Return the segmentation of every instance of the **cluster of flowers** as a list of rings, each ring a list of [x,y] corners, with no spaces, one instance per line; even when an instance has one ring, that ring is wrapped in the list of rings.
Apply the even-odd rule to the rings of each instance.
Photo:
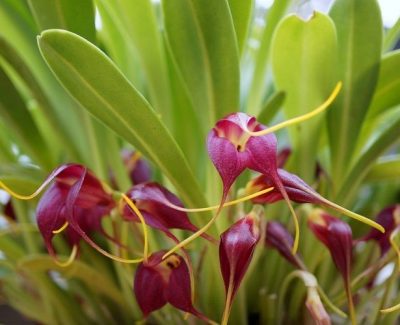
[[[252,259],[255,248],[260,240],[262,230],[260,217],[257,208],[243,216],[221,234],[219,241],[206,234],[224,206],[250,199],[257,204],[265,204],[285,200],[292,214],[295,228],[295,238],[290,234],[283,225],[275,221],[268,222],[266,229],[266,244],[275,248],[299,270],[308,271],[297,252],[299,229],[297,217],[291,202],[317,204],[331,208],[376,228],[361,240],[377,240],[384,254],[387,250],[389,239],[397,224],[394,219],[380,220],[376,223],[327,200],[297,176],[282,169],[288,150],[277,154],[277,140],[274,133],[278,127],[267,128],[254,118],[243,113],[234,113],[218,121],[209,134],[207,142],[208,153],[222,180],[224,193],[212,219],[199,230],[190,220],[187,212],[209,210],[213,208],[186,209],[178,197],[163,186],[149,181],[149,170],[144,160],[136,155],[126,155],[124,159],[135,185],[125,193],[117,192],[101,181],[84,166],[76,164],[62,165],[52,172],[38,190],[32,196],[24,197],[12,192],[4,183],[0,185],[17,198],[30,199],[48,186],[37,207],[37,223],[49,253],[59,265],[68,266],[79,255],[79,247],[81,239],[104,255],[122,263],[139,263],[134,279],[134,292],[144,317],[168,303],[185,312],[190,313],[207,322],[212,322],[193,306],[193,274],[189,255],[184,248],[192,240],[201,237],[219,246],[220,268],[226,291],[226,301],[222,324],[227,323],[233,300]],[[349,309],[352,314],[352,301],[349,283],[353,241],[350,227],[344,222],[320,210],[315,210],[308,221],[310,228],[321,242],[330,250],[334,263],[343,276],[349,299]],[[99,233],[119,246],[123,244],[103,229],[102,219],[117,211],[125,221],[141,223],[143,228],[143,257],[135,259],[126,259],[107,252],[91,239],[91,233]],[[159,251],[148,254],[147,226],[161,231],[177,245],[169,251]],[[226,202],[230,190],[236,179],[247,168],[260,174],[246,185],[246,197],[230,202]],[[72,248],[71,257],[65,262],[59,261],[52,243],[54,235],[64,232]],[[314,318],[330,323],[316,290],[310,290],[307,306]],[[179,229],[194,233],[182,242],[172,233],[171,229]],[[337,94],[338,89],[318,110],[327,107]],[[182,249],[182,256],[175,252]]]

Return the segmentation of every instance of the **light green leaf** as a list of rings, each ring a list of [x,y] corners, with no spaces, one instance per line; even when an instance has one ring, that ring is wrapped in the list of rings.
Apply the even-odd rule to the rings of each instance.
[[[373,140],[369,146],[357,157],[359,157],[352,166],[337,196],[337,201],[342,202],[345,204],[353,199],[359,189],[360,185],[365,178],[370,169],[373,164],[379,157],[383,153],[392,145],[400,140],[399,136],[400,124],[400,118],[398,115],[397,118],[387,121],[385,129],[380,132]]]
[[[170,0],[162,2],[167,37],[175,60],[179,68],[190,95],[197,114],[205,129],[209,129],[219,119],[231,112],[239,110],[239,68],[238,51],[232,19],[226,0],[205,1],[201,0]]]
[[[339,58],[336,68],[336,78],[343,81],[343,88],[328,114],[328,128],[331,150],[332,177],[338,182],[343,179],[348,163],[352,156],[362,124],[374,92],[378,76],[382,42],[382,23],[380,10],[376,0],[336,0],[331,10],[330,14],[336,26],[337,31]]]
[[[23,195],[27,195],[33,193],[40,185],[43,181],[45,177],[43,171],[35,167],[29,165],[25,165],[9,163],[7,164],[4,163],[0,165],[0,180],[2,181],[9,187],[14,191]]]
[[[392,50],[396,43],[400,38],[400,18],[398,18],[397,22],[388,30],[384,38],[383,43],[383,52],[387,52],[391,50]]]
[[[11,81],[0,66],[0,117],[4,120],[4,125],[8,128],[30,156],[37,162],[47,169],[52,168],[52,163],[50,153],[45,142],[42,137],[23,99]]]
[[[93,42],[95,40],[94,9],[92,0],[28,0],[32,12],[35,19],[41,30],[53,28],[57,28],[69,30]]]
[[[336,80],[333,79],[336,60],[336,37],[334,24],[328,16],[316,12],[307,22],[294,15],[286,17],[277,27],[271,46],[271,56],[273,73],[277,88],[287,94],[284,106],[285,118],[292,118],[307,113],[319,105],[327,98],[334,87]],[[309,167],[315,165],[316,156],[323,115],[288,129],[294,149],[292,160],[301,176],[307,180],[311,180],[314,174],[313,168]]]
[[[5,2],[0,1],[0,26],[1,54],[26,83],[32,91],[33,97],[36,97],[36,92],[39,88],[41,92],[38,96],[44,95],[47,101],[51,105],[44,115],[49,117],[49,125],[57,129],[56,135],[62,134],[63,144],[64,148],[73,147],[75,152],[79,151],[79,156],[72,156],[76,161],[87,153],[85,138],[82,135],[83,130],[79,128],[73,128],[72,125],[79,125],[80,118],[77,109],[77,105],[66,93],[53,77],[40,55],[35,40],[38,31],[31,28],[18,14],[12,7]],[[40,101],[40,109],[47,105],[41,106],[44,101]]]
[[[254,6],[254,0],[228,0],[229,5],[234,25],[235,29],[238,46],[239,50],[240,55],[243,51],[247,37],[250,23],[253,10]]]
[[[377,86],[369,109],[369,114],[374,115],[380,114],[387,109],[395,106],[400,104],[400,50],[396,50],[398,51],[390,52],[382,58]]]
[[[86,285],[95,292],[105,295],[121,306],[125,306],[125,302],[120,291],[110,279],[102,275],[102,273],[86,264],[80,261],[74,261],[69,267],[61,267],[56,265],[50,256],[37,254],[22,258],[18,261],[17,268],[27,271],[34,272],[47,272],[53,270],[61,273],[66,280],[75,279],[82,281]]]
[[[399,179],[400,175],[400,155],[391,155],[378,160],[371,168],[366,176],[366,181],[373,181],[392,180]]]
[[[126,79],[109,59],[95,46],[77,35],[66,31],[56,30],[50,30],[42,33],[38,40],[39,47],[47,63],[59,80],[75,99],[85,108],[124,139],[132,144],[155,163],[166,175],[188,203],[195,206],[201,206],[205,204],[201,191],[181,151],[170,134],[147,102]]]
[[[276,92],[268,98],[262,109],[257,117],[257,120],[261,123],[267,125],[270,123],[273,118],[277,113],[282,106],[285,100],[286,96],[285,92],[281,91],[277,91],[279,92]]]
[[[267,91],[267,78],[268,74],[271,40],[276,27],[285,13],[292,0],[281,0],[279,1],[274,1],[272,6],[266,13],[266,19],[265,17],[266,25],[261,36],[259,49],[256,53],[255,58],[254,74],[249,87],[249,94],[248,94],[246,110],[249,114],[257,115],[262,108],[263,101]]]

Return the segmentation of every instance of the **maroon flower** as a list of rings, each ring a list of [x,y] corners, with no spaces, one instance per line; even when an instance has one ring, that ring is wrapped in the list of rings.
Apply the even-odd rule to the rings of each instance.
[[[131,180],[133,184],[138,184],[147,182],[151,180],[151,173],[152,175],[151,169],[147,161],[143,158],[139,152],[135,151],[128,150],[124,150],[122,154],[123,161],[128,171]]]
[[[379,212],[376,219],[377,223],[378,223],[385,228],[385,233],[381,233],[375,229],[371,229],[369,233],[356,241],[363,241],[374,240],[379,244],[382,256],[389,250],[391,245],[390,242],[390,237],[393,231],[399,226],[400,222],[400,205],[398,204],[386,208]]]
[[[358,220],[373,227],[383,234],[385,229],[378,223],[344,208],[324,198],[298,176],[282,169],[278,169],[277,172],[279,178],[290,200],[299,203],[310,203],[322,205],[336,210],[350,217]],[[263,174],[250,181],[246,186],[246,190],[249,194],[274,186],[274,180],[267,174]],[[257,204],[273,203],[281,200],[285,198],[281,191],[275,188],[272,191],[256,197],[251,200]]]
[[[46,184],[54,178],[54,182],[45,192],[39,202],[37,209],[37,220],[39,229],[44,239],[45,244],[50,254],[55,258],[55,252],[52,242],[55,233],[59,232],[67,226],[67,237],[71,245],[78,247],[81,238],[84,238],[88,243],[92,245],[91,240],[87,240],[86,235],[96,231],[105,234],[101,224],[101,218],[108,214],[114,208],[115,203],[111,195],[104,190],[102,184],[91,172],[86,170],[84,166],[76,164],[68,164],[57,168],[44,183]],[[77,184],[79,188],[77,191]]]
[[[308,221],[309,226],[315,235],[329,250],[335,265],[341,274],[343,278],[349,303],[349,307],[352,323],[355,324],[355,316],[353,300],[351,292],[350,281],[352,258],[352,249],[353,245],[352,236],[352,232],[350,226],[346,223],[325,213],[324,211],[316,209],[311,215]]]
[[[276,249],[285,259],[296,267],[300,269],[305,269],[304,265],[298,256],[293,254],[291,249],[293,245],[293,237],[284,226],[284,225],[279,222],[273,221],[268,221],[266,229],[266,234],[265,243],[269,246]]]
[[[186,212],[177,210],[177,208],[183,208],[183,205],[179,198],[159,184],[153,182],[149,183],[139,184],[132,187],[126,194],[135,204],[144,217],[146,224],[153,228],[163,231],[164,233],[178,243],[177,239],[169,229],[180,229],[195,232],[199,229],[191,223]],[[140,222],[137,216],[127,205],[123,205],[122,214],[125,219]],[[211,241],[216,241],[205,233],[201,236]]]
[[[245,217],[240,219],[221,235],[219,250],[220,264],[221,272],[223,277],[226,293],[226,301],[222,324],[226,324],[227,322],[234,297],[247,270],[257,244],[260,238],[260,234],[258,225],[258,221],[253,214],[250,214]]]
[[[209,321],[207,317],[195,309],[192,302],[192,293],[189,269],[186,263],[182,257],[176,254],[172,254],[163,260],[162,257],[166,251],[159,251],[151,255],[146,263],[145,261],[139,265],[134,278],[134,293],[139,306],[145,318],[152,312],[161,308],[168,303],[181,310],[190,313],[207,322]]]

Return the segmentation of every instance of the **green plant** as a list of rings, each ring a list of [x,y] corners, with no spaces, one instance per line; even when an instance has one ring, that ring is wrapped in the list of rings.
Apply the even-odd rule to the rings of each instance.
[[[0,5],[0,185],[15,197],[4,204],[5,225],[0,229],[0,268],[1,299],[28,317],[44,324],[126,324],[141,320],[144,313],[152,323],[178,323],[228,319],[230,309],[232,324],[263,323],[336,323],[359,322],[393,324],[397,308],[388,314],[379,311],[399,303],[396,235],[399,221],[399,204],[400,52],[392,49],[400,33],[399,22],[390,30],[383,30],[380,11],[376,0],[336,0],[328,14],[315,12],[306,21],[293,13],[300,5],[298,1],[278,0],[267,10],[256,7],[253,0],[164,0],[160,3],[147,0],[1,0]],[[301,116],[303,121],[275,131],[279,147],[278,155],[274,135],[263,128]],[[24,197],[36,191],[53,169],[45,195]],[[147,161],[151,163],[153,185],[131,185],[149,179]],[[364,220],[377,229],[386,228],[385,235],[342,214]],[[323,103],[324,111],[309,119],[309,112]],[[185,249],[167,252],[180,242],[187,244]],[[95,28],[96,15],[101,18],[101,27]],[[182,241],[194,232],[194,241]],[[330,212],[313,209],[316,204]],[[296,276],[304,282],[291,282]],[[208,229],[202,228],[213,217]]]

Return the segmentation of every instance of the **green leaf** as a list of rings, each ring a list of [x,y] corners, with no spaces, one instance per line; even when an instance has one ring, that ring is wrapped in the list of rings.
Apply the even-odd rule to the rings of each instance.
[[[360,185],[365,178],[372,165],[379,157],[383,153],[392,145],[400,140],[399,136],[400,124],[400,118],[399,116],[386,122],[385,129],[376,135],[371,143],[358,157],[359,157],[352,166],[337,196],[337,201],[345,203],[351,201],[354,197],[359,189]]]
[[[87,153],[85,138],[82,135],[84,131],[80,128],[72,128],[71,125],[79,125],[80,118],[77,110],[78,108],[75,102],[66,93],[53,77],[40,55],[35,40],[38,31],[32,29],[30,25],[25,22],[12,7],[5,2],[0,1],[0,26],[1,54],[5,59],[26,83],[32,92],[32,97],[36,98],[36,92],[40,90],[38,96],[42,99],[46,98],[46,101],[42,100],[39,102],[49,120],[48,124],[57,130],[56,136],[62,135],[62,143],[65,148],[75,152],[79,151],[79,154],[74,155],[73,159],[78,160]]]
[[[110,279],[102,275],[99,271],[80,261],[74,261],[69,267],[61,267],[56,265],[50,256],[36,254],[38,255],[31,255],[27,257],[21,258],[18,262],[17,268],[27,271],[34,272],[47,272],[53,270],[61,273],[66,280],[73,279],[77,279],[81,281],[91,289],[99,294],[102,294],[108,297],[121,306],[125,306],[125,302],[120,291]]]
[[[117,1],[113,0],[101,0],[108,3],[109,6],[117,7],[119,15],[119,19],[121,19],[128,37],[127,41],[136,49],[136,54],[138,58],[145,76],[149,101],[156,110],[161,114],[165,124],[170,128],[172,121],[171,113],[172,105],[170,91],[170,83],[169,83],[167,62],[162,34],[160,33],[154,5],[152,1],[146,0],[121,0]]]
[[[178,66],[188,90],[197,114],[205,129],[209,129],[216,121],[231,112],[239,109],[239,66],[238,51],[232,19],[226,0],[205,1],[201,0],[171,0],[173,1],[162,1],[167,38],[175,60]]]
[[[387,52],[393,49],[393,48],[397,42],[400,38],[400,19],[399,17],[397,21],[394,25],[394,26],[389,29],[386,34],[383,41],[383,52]]]
[[[286,96],[285,92],[281,91],[277,91],[279,92],[276,92],[268,98],[262,109],[257,117],[258,121],[263,124],[268,125],[277,113],[282,106],[285,100]]]
[[[246,39],[247,39],[249,27],[254,6],[254,0],[228,0],[229,5],[235,29],[239,51],[240,55],[243,51]]]
[[[386,110],[400,104],[400,50],[396,50],[398,51],[390,52],[382,58],[377,86],[369,110],[369,114],[376,115],[381,113]]]
[[[382,23],[380,10],[376,0],[336,0],[329,14],[335,23],[337,31],[339,57],[338,64],[335,68],[337,80],[343,80],[343,88],[328,113],[328,128],[331,151],[332,177],[338,182],[343,179],[348,163],[352,156],[362,124],[374,92],[378,76],[382,43]]]
[[[287,94],[284,106],[285,118],[292,118],[307,113],[319,105],[327,98],[334,87],[336,80],[333,79],[336,60],[336,37],[334,24],[328,16],[316,12],[307,22],[297,16],[293,15],[287,17],[280,23],[275,32],[271,47],[271,56],[274,79],[278,90],[282,90]],[[323,115],[288,129],[294,149],[292,160],[299,172],[305,180],[312,180],[314,173],[313,168],[309,167],[315,165],[319,134]]]
[[[40,185],[45,177],[43,171],[35,167],[29,165],[25,165],[9,163],[4,163],[0,165],[0,180],[2,181],[9,187],[14,191],[18,193],[27,195],[33,193]]]
[[[111,61],[95,46],[77,35],[66,31],[56,30],[50,30],[42,33],[38,39],[38,43],[43,56],[50,68],[64,86],[79,103],[101,121],[124,139],[132,144],[155,163],[165,174],[188,203],[195,206],[201,206],[205,204],[203,196],[183,154],[170,134],[147,102],[126,79]]]
[[[271,40],[276,27],[285,13],[292,0],[281,0],[279,1],[274,1],[272,6],[266,13],[266,19],[265,17],[266,25],[261,36],[259,48],[255,56],[255,60],[254,73],[249,88],[246,110],[249,114],[257,115],[262,108],[263,101],[267,91],[267,80],[269,64]]]
[[[53,28],[65,29],[73,32],[93,42],[95,39],[95,27],[94,22],[95,18],[94,13],[94,8],[92,0],[28,0],[32,12],[35,19],[41,30]]]
[[[8,129],[12,131],[12,135],[18,140],[26,151],[33,159],[35,161],[49,169],[52,165],[50,153],[45,142],[42,137],[23,99],[13,84],[4,71],[0,67],[0,115]]]
[[[399,179],[400,175],[400,155],[390,155],[392,156],[387,156],[380,159],[371,167],[366,177],[366,181],[373,181],[392,180]]]

